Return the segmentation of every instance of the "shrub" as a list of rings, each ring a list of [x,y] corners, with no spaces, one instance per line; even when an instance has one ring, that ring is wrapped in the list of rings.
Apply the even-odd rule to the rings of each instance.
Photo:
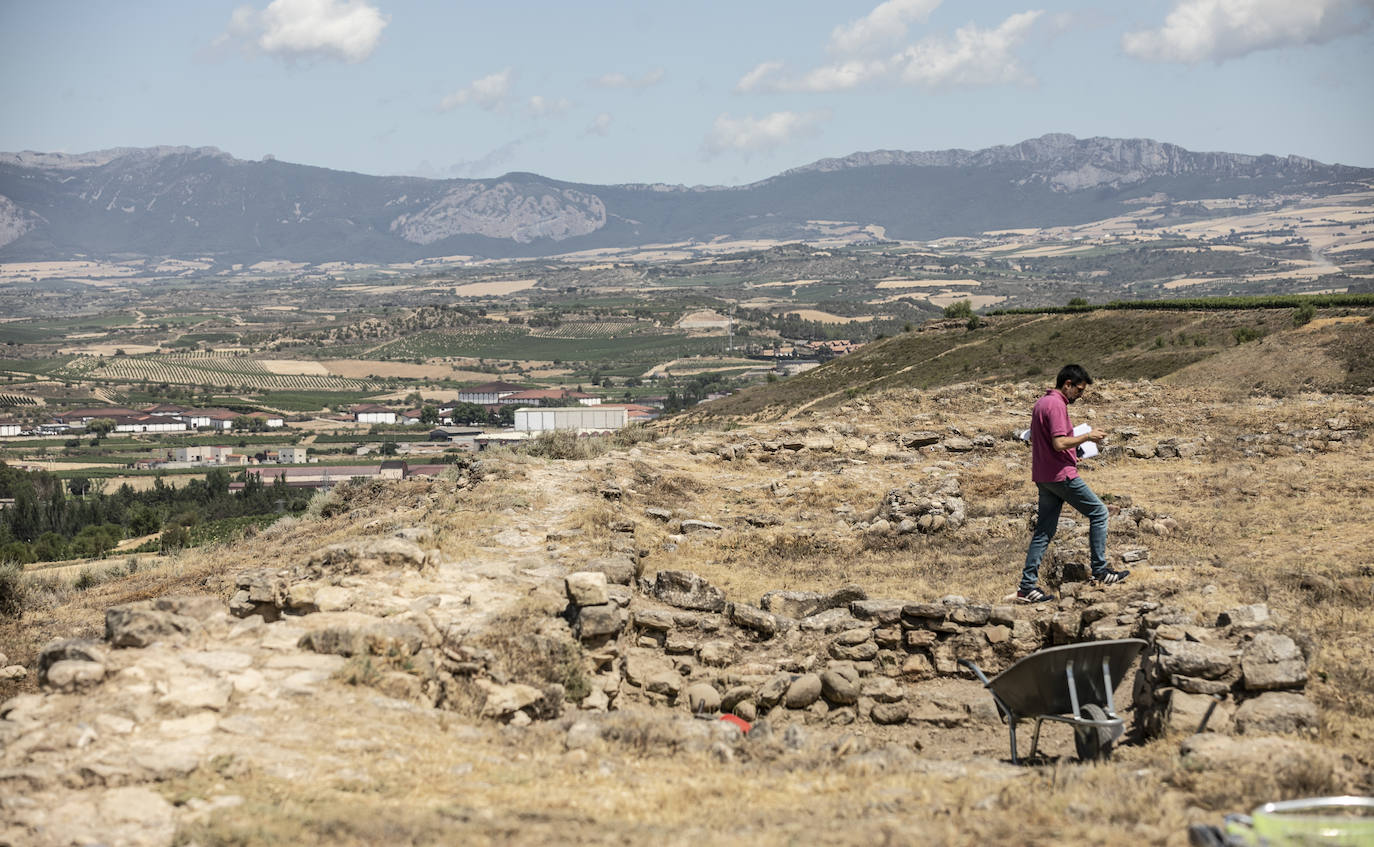
[[[29,545],[25,542],[16,540],[9,543],[0,548],[0,562],[14,563],[21,565],[33,563],[38,560]]]
[[[8,561],[0,564],[0,617],[19,617],[25,608],[26,602],[27,587],[22,565]]]
[[[108,571],[100,570],[93,568],[84,568],[76,579],[73,584],[73,588],[78,591],[84,591],[96,586],[106,581],[111,577]]]
[[[169,552],[179,550],[188,546],[190,542],[190,533],[186,526],[178,524],[171,524],[164,529],[161,537],[160,548],[161,552]]]
[[[1265,334],[1262,330],[1251,327],[1236,327],[1232,332],[1233,337],[1238,345],[1262,338]]]
[[[1294,326],[1302,326],[1307,324],[1315,317],[1316,309],[1314,305],[1310,302],[1304,302],[1294,311],[1293,318],[1293,322]]]

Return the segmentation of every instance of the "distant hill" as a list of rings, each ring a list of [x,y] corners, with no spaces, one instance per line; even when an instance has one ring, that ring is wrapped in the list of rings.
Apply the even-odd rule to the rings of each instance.
[[[819,161],[743,187],[576,184],[523,172],[482,180],[437,180],[363,175],[271,160],[244,162],[214,148],[125,148],[82,154],[0,153],[0,261],[137,256],[210,257],[222,262],[271,259],[383,262],[462,254],[499,258],[547,255],[592,248],[727,238],[804,239],[818,235],[818,220],[883,226],[889,238],[919,240],[1021,227],[1079,224],[1116,215],[1146,203],[1281,193],[1327,194],[1350,190],[1353,183],[1374,178],[1374,170],[1323,164],[1306,158],[1194,152],[1146,139],[1077,138],[1056,133],[1011,146],[930,152],[875,151]]]
[[[921,329],[874,341],[843,357],[788,379],[759,385],[692,409],[691,417],[789,417],[804,409],[824,409],[889,389],[927,390],[963,382],[1004,383],[1025,380],[1050,385],[1059,367],[1068,362],[1082,363],[1097,380],[1150,380],[1285,395],[1303,391],[1342,391],[1363,393],[1374,389],[1374,307],[1319,310],[1315,319],[1298,327],[1292,309],[1209,310],[1163,309],[1096,310],[1083,313],[998,315],[986,319],[970,331],[962,321],[933,322]]]

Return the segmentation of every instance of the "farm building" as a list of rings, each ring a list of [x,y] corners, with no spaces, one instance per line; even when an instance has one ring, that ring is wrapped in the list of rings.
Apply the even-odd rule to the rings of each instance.
[[[527,389],[503,396],[499,402],[503,404],[510,404],[522,406],[539,405],[559,405],[573,401],[583,406],[599,405],[603,400],[599,397],[570,389]]]
[[[99,418],[109,418],[113,419],[122,416],[132,416],[140,413],[132,409],[121,407],[102,407],[94,408],[76,409],[60,413],[54,416],[54,422],[71,426],[83,426],[90,421]]]
[[[18,422],[10,420],[0,420],[0,437],[19,436],[23,428]]]
[[[209,428],[220,430],[228,430],[232,428],[234,421],[238,414],[229,410],[220,408],[211,408],[187,411],[181,417],[192,429]]]
[[[175,432],[183,432],[187,430],[186,424],[176,419],[139,413],[123,415],[110,415],[106,417],[116,422],[115,432],[143,433],[150,432],[156,433]]]
[[[448,465],[419,464],[411,465],[404,461],[393,460],[377,465],[320,465],[308,468],[266,468],[259,466],[247,469],[246,473],[257,476],[263,484],[270,485],[280,478],[289,486],[328,489],[335,485],[356,480],[361,481],[385,479],[393,480],[417,476],[438,476]],[[232,482],[229,490],[240,490],[243,486],[242,482]]]
[[[395,411],[384,406],[373,404],[362,404],[351,407],[350,411],[356,422],[363,423],[395,424],[398,418]]]
[[[485,405],[494,405],[500,403],[503,397],[524,390],[523,386],[498,381],[461,389],[458,395],[458,402]]]
[[[517,432],[529,432],[534,433],[561,430],[580,432],[612,431],[624,427],[628,421],[627,410],[622,406],[595,406],[587,407],[570,407],[519,408],[515,410],[514,427]]]

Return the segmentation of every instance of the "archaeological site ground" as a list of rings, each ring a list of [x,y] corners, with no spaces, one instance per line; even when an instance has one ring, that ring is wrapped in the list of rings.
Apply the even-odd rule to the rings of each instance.
[[[1285,311],[1231,316],[1134,314],[1131,345],[1101,347],[1126,331],[1102,314],[1014,316],[901,332],[815,370],[604,438],[545,437],[526,450],[487,450],[455,463],[437,479],[341,485],[297,514],[235,540],[167,555],[78,592],[27,582],[0,631],[8,678],[0,687],[0,843],[17,845],[576,844],[1187,844],[1187,829],[1274,799],[1374,792],[1374,450],[1368,352],[1374,333],[1366,309],[1325,310],[1304,322]],[[1108,554],[1131,578],[1104,588],[1085,582],[1086,525],[1067,509],[1044,572],[1057,601],[1031,607],[1011,601],[1035,513],[1027,446],[1015,437],[1067,351],[1093,354],[1098,380],[1071,414],[1111,433],[1104,452],[1082,471],[1111,509]],[[996,672],[1042,647],[1125,637],[1148,642],[1114,694],[1127,729],[1106,758],[1081,761],[1071,727],[1047,723],[1037,756],[1012,765],[1006,728],[990,696],[959,660]],[[1186,361],[1194,337],[1211,339],[1217,355]],[[1262,338],[1242,340],[1233,329],[1269,320]]]

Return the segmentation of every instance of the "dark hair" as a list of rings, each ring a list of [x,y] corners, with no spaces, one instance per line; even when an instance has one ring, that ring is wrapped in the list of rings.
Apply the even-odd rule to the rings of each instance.
[[[1058,373],[1055,387],[1062,389],[1067,382],[1071,382],[1083,384],[1092,384],[1093,381],[1087,372],[1082,366],[1075,364],[1070,364],[1064,366]]]

